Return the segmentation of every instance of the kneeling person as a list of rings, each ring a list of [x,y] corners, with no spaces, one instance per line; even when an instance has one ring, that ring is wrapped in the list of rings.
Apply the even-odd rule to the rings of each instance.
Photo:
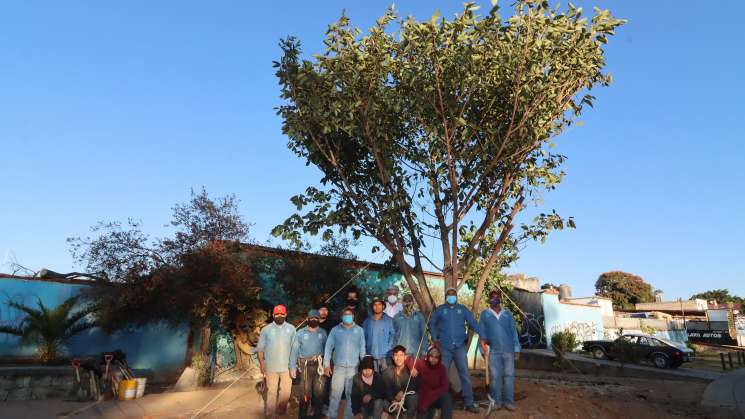
[[[385,388],[381,375],[374,371],[374,359],[370,356],[365,356],[360,363],[360,372],[353,377],[352,394],[351,398],[352,404],[352,411],[356,419],[380,419],[384,410],[385,402]]]
[[[406,364],[411,369],[412,375],[418,376],[418,418],[432,419],[437,409],[440,410],[440,419],[452,419],[452,400],[449,393],[449,382],[446,369],[441,362],[441,351],[435,347],[431,347],[427,353],[426,359],[418,359],[415,365],[412,358],[407,358]]]
[[[416,392],[418,385],[418,381],[416,377],[411,374],[410,368],[406,366],[406,348],[398,344],[392,351],[392,357],[393,365],[383,372],[382,377],[386,392],[386,398],[389,406],[388,410],[392,416],[396,417],[401,416],[411,419],[415,417],[417,409],[418,398]],[[402,410],[401,415],[398,414],[398,410]],[[414,394],[407,394],[410,392]]]

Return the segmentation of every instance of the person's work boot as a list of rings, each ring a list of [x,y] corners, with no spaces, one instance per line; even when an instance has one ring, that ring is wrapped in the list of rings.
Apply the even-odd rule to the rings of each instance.
[[[471,413],[479,413],[480,411],[480,409],[474,405],[470,405],[465,407],[465,410]]]
[[[508,411],[512,412],[516,411],[516,406],[513,404],[507,404],[504,406]]]

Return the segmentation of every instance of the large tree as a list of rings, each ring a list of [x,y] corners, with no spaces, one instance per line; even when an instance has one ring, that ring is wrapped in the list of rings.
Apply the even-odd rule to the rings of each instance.
[[[237,201],[233,195],[213,199],[204,189],[198,193],[193,192],[188,202],[174,206],[170,225],[175,229],[168,235],[154,239],[143,231],[139,222],[129,221],[126,225],[116,222],[102,222],[92,228],[95,237],[76,237],[68,239],[74,258],[90,272],[109,285],[90,287],[84,295],[96,302],[98,323],[107,331],[133,324],[140,325],[153,321],[166,321],[172,323],[189,322],[193,338],[200,329],[202,336],[202,352],[207,349],[210,322],[215,318],[228,327],[240,313],[248,313],[260,304],[259,297],[261,289],[256,277],[253,259],[244,254],[240,242],[248,240],[248,225],[238,212]]]
[[[174,229],[169,236],[154,238],[143,231],[141,222],[133,219],[128,219],[126,223],[115,221],[101,221],[90,229],[95,237],[71,237],[67,239],[73,259],[84,267],[87,271],[108,282],[122,282],[134,276],[147,274],[155,269],[170,265],[177,265],[183,255],[205,247],[210,241],[233,241],[242,242],[248,240],[249,226],[238,212],[238,201],[234,195],[216,198],[211,198],[204,188],[198,193],[192,190],[190,200],[185,203],[176,204],[172,209],[172,218],[169,224]]]
[[[329,235],[334,230],[373,238],[393,257],[420,306],[429,311],[434,303],[424,275],[425,267],[443,272],[447,286],[459,287],[471,279],[475,284],[474,310],[478,309],[484,284],[505,258],[503,250],[527,239],[543,239],[550,230],[574,225],[551,210],[524,225],[516,217],[530,204],[538,204],[544,191],[554,189],[564,175],[560,168],[566,157],[550,151],[554,139],[579,116],[585,105],[593,105],[592,87],[610,84],[610,76],[604,72],[604,45],[622,21],[599,9],[588,21],[574,5],[562,12],[542,1],[517,1],[510,16],[504,19],[496,5],[484,16],[477,16],[477,6],[468,2],[462,13],[449,20],[435,15],[428,21],[400,20],[392,9],[383,15],[364,37],[344,15],[326,31],[325,53],[304,60],[299,41],[291,37],[281,41],[282,57],[275,64],[284,102],[278,109],[290,150],[321,171],[320,185],[309,186],[304,193],[291,198],[298,211],[274,230],[275,235],[298,242],[304,233]],[[436,255],[424,246],[426,241],[438,243]],[[392,22],[398,22],[398,31],[391,30]]]
[[[610,271],[600,275],[595,285],[596,291],[596,295],[606,297],[612,299],[614,308],[623,309],[633,309],[635,304],[654,301],[654,295],[652,286],[643,280],[640,276],[621,271]]]

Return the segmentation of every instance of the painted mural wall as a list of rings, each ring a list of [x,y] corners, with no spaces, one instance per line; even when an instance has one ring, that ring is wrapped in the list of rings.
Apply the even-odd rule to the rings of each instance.
[[[600,306],[595,306],[565,303],[559,301],[559,295],[545,292],[541,294],[546,336],[546,343],[549,348],[551,344],[551,334],[566,330],[572,331],[580,342],[588,340],[603,339],[603,329],[602,312]]]
[[[543,307],[542,302],[542,293],[527,291],[515,288],[510,292],[510,296],[525,314],[521,315],[519,337],[522,348],[546,348],[546,338]]]
[[[180,372],[183,367],[187,347],[188,327],[176,328],[161,324],[155,324],[143,330],[125,330],[108,335],[96,328],[84,332],[72,338],[65,349],[66,354],[72,356],[84,356],[99,355],[103,352],[119,349],[126,353],[130,366],[137,370],[147,370],[157,378],[169,376]],[[35,306],[39,300],[47,307],[55,307],[68,298],[79,294],[87,285],[71,283],[0,278],[0,325],[16,325],[23,319],[23,313],[6,305],[10,301]],[[35,347],[21,345],[18,338],[12,335],[0,333],[0,356],[17,356],[34,355]]]

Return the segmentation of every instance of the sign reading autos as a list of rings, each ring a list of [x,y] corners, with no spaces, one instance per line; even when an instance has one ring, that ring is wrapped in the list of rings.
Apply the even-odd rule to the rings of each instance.
[[[687,332],[689,341],[695,341],[712,343],[721,344],[736,344],[734,339],[730,335],[728,331],[724,330],[693,330],[689,329]]]

